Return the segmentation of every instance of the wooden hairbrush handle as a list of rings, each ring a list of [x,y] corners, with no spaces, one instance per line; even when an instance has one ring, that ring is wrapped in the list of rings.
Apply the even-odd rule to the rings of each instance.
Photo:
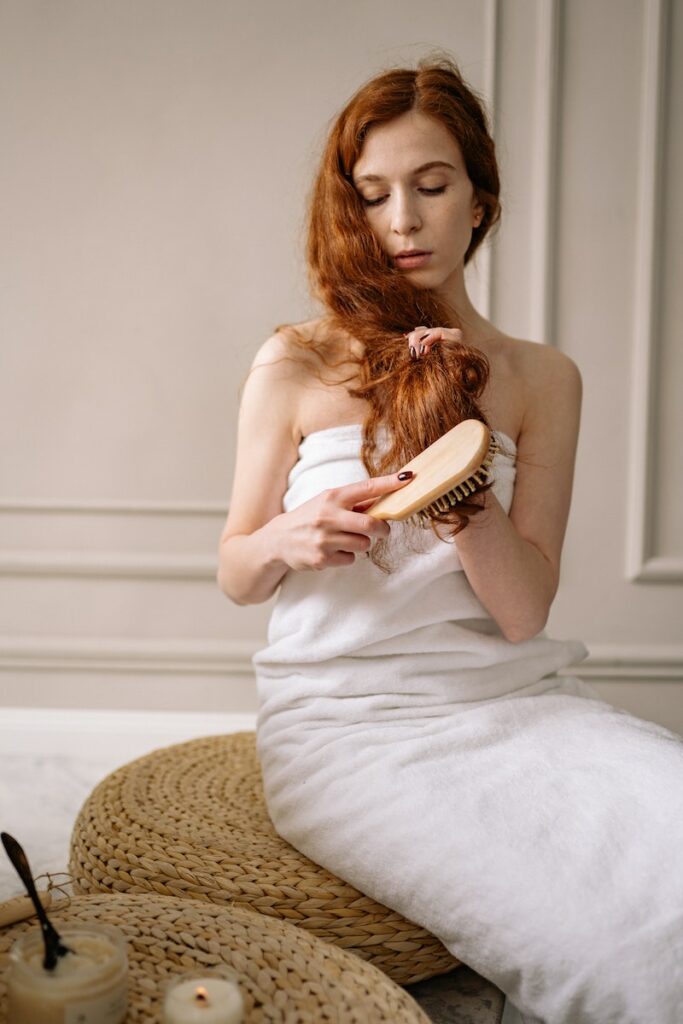
[[[399,470],[412,470],[416,476],[401,489],[381,496],[365,513],[380,520],[404,521],[442,499],[443,508],[454,507],[487,480],[489,467],[497,446],[487,425],[478,420],[468,418],[455,426]]]

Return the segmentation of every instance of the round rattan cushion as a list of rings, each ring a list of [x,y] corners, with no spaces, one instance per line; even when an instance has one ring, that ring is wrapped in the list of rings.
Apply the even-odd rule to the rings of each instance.
[[[74,897],[50,910],[50,917],[59,932],[62,925],[100,921],[118,926],[127,938],[129,969],[129,1001],[128,1024],[150,1024],[162,1021],[163,985],[171,976],[228,963],[237,973],[245,1005],[245,1022],[282,1022],[286,1024],[315,1024],[334,1021],[340,1024],[428,1024],[428,1019],[412,997],[382,972],[349,953],[283,921],[261,915],[242,906],[222,906],[165,896],[120,894]],[[9,948],[24,931],[38,925],[35,918],[0,929],[0,1022],[7,1021],[6,979]]]
[[[112,892],[157,893],[223,904],[237,901],[271,917],[282,918],[358,955],[404,985],[450,971],[459,964],[434,936],[359,891],[304,856],[277,834],[266,809],[254,731],[198,739],[160,749],[121,767],[100,782],[81,808],[72,833],[70,867],[76,893]]]

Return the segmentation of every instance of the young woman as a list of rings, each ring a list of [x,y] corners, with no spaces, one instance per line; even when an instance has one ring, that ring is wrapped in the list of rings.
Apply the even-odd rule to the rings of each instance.
[[[258,351],[244,388],[230,513],[220,543],[219,585],[236,604],[263,602],[279,591],[269,627],[268,646],[254,658],[260,701],[257,736],[269,812],[279,833],[307,856],[439,937],[453,955],[496,983],[529,1018],[549,1024],[675,1024],[683,1011],[683,869],[683,742],[678,735],[609,706],[579,680],[557,672],[586,657],[583,643],[550,639],[543,631],[559,580],[561,550],[569,511],[581,400],[581,377],[575,364],[555,348],[511,338],[478,313],[467,294],[463,269],[499,216],[499,184],[494,147],[481,104],[448,59],[381,74],[361,88],[339,115],[330,133],[311,198],[308,257],[312,285],[326,312],[320,319],[278,329]],[[487,422],[500,446],[493,465],[493,484],[433,531],[376,521],[364,512],[378,496],[406,485],[399,468],[455,424],[470,416]]]

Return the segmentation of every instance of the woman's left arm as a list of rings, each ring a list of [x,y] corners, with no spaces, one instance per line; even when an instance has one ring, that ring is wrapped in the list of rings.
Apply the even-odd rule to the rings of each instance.
[[[522,376],[526,388],[524,417],[518,444],[518,459],[513,502],[508,517],[491,489],[486,494],[486,508],[474,516],[464,530],[455,537],[455,544],[465,573],[479,600],[497,622],[506,638],[512,642],[521,642],[534,636],[544,628],[559,582],[561,553],[570,507],[580,415],[582,388],[580,372],[574,362],[558,350],[545,346],[535,346],[524,355],[528,364]]]

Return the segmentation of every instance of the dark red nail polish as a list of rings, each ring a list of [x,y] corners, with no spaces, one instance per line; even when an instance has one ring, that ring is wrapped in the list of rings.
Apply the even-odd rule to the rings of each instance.
[[[398,474],[398,479],[402,481],[412,478],[414,474],[412,471],[404,471]]]

